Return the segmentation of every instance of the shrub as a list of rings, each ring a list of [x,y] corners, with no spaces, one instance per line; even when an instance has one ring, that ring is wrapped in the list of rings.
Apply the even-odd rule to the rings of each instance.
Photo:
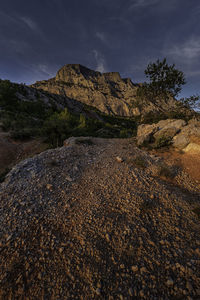
[[[158,149],[162,147],[165,147],[170,145],[171,143],[171,138],[167,136],[159,136],[155,141],[154,145],[153,143],[153,148]]]
[[[167,99],[171,96],[174,97],[178,95],[178,94],[181,90],[181,86],[185,84],[186,83],[183,72],[176,69],[174,64],[172,65],[168,65],[166,59],[165,57],[162,61],[158,60],[154,63],[149,63],[145,71],[145,74],[147,78],[150,82],[149,83],[145,83],[138,88],[138,96],[145,98],[153,99],[161,96]]]
[[[174,174],[169,166],[168,166],[164,164],[160,166],[158,174],[161,178],[162,177],[172,179],[174,178]]]

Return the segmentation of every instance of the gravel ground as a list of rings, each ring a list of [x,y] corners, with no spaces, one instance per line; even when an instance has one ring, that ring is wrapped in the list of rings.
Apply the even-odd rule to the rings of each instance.
[[[132,139],[114,140],[90,139],[91,143],[82,143],[47,151],[24,161],[14,167],[0,187],[0,299],[146,299],[200,299],[200,220],[193,210],[200,204],[200,186],[183,172],[169,167],[174,179],[158,172],[163,160],[136,148]]]

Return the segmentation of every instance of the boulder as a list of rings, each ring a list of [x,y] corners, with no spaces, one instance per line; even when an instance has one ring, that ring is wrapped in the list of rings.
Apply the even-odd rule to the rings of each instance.
[[[184,152],[192,154],[200,154],[200,145],[195,143],[189,143],[186,148],[183,149]]]
[[[181,133],[177,134],[179,135],[174,136],[172,143],[174,147],[181,150],[182,149],[186,147],[190,142],[190,141],[189,137],[184,135]]]
[[[157,125],[158,125],[160,129],[166,128],[170,128],[173,127],[177,129],[177,131],[179,130],[186,125],[186,122],[184,120],[180,119],[165,119],[167,120],[162,120],[157,123]]]
[[[140,147],[141,146],[146,143],[150,143],[152,141],[153,135],[159,128],[156,124],[149,125],[147,124],[143,124],[138,126],[137,135],[137,143]]]
[[[169,140],[173,140],[172,139],[177,133],[180,129],[179,129],[175,127],[167,127],[169,126],[165,127],[162,129],[158,131],[154,134],[154,139],[157,140],[158,140],[163,137]]]
[[[195,142],[193,141],[200,138],[200,122],[196,120],[191,120],[188,125],[183,127],[179,134],[175,135],[173,139],[173,146],[178,149],[183,149],[189,145],[189,144]],[[191,149],[191,147],[187,148],[190,149]],[[189,150],[185,151],[188,152]]]
[[[200,120],[198,123],[194,124],[189,124],[186,126],[181,130],[181,134],[182,134],[188,137],[194,136],[200,138]]]
[[[143,124],[138,127],[137,138],[137,142],[139,146],[145,143],[150,143],[155,142],[154,146],[158,145],[162,146],[172,144],[174,148],[188,152],[198,152],[199,147],[200,143],[200,121],[196,120],[190,120],[187,125],[184,120],[180,119],[176,120],[172,119],[168,119],[166,120],[162,120],[156,124],[149,125]]]

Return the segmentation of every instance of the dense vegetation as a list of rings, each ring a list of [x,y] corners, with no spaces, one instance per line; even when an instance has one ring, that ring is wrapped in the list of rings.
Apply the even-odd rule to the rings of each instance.
[[[27,139],[27,138],[40,136],[44,137],[49,144],[54,147],[62,145],[65,139],[71,136],[85,136],[112,137],[119,137],[123,138],[133,136],[136,132],[136,124],[134,120],[126,118],[109,116],[105,115],[94,109],[94,110],[98,115],[100,119],[91,118],[87,117],[87,111],[91,110],[91,108],[86,107],[82,114],[76,114],[71,112],[66,108],[62,111],[51,106],[51,108],[38,98],[34,101],[26,100],[26,90],[24,86],[12,83],[7,80],[0,80],[0,119],[3,129],[11,132],[12,137],[16,139]],[[18,98],[17,93],[24,96],[23,100]]]

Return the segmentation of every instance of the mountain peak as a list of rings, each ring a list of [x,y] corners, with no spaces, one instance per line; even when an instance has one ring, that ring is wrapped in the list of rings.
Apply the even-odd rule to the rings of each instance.
[[[68,65],[64,65],[57,73],[56,76],[56,80],[59,81],[67,81],[72,77],[77,76],[92,77],[100,76],[101,74],[100,72],[94,71],[80,64],[66,64]]]

